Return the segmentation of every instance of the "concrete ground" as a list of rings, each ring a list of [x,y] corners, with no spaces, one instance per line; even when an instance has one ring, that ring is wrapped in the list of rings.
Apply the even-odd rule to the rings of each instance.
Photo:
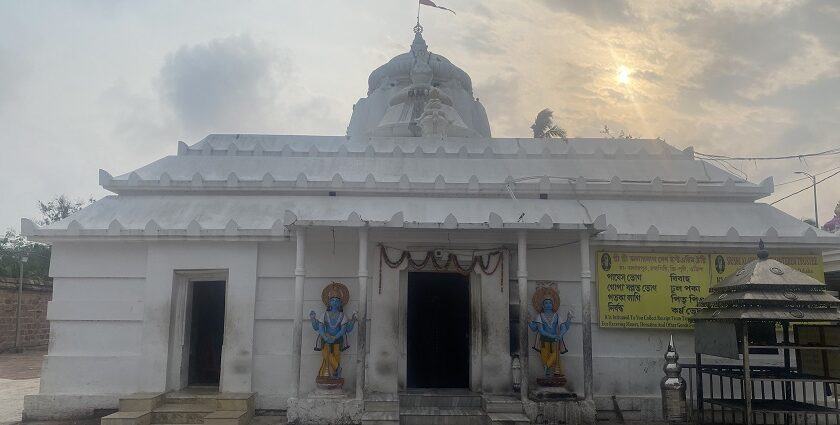
[[[24,395],[37,394],[39,386],[41,366],[45,350],[41,349],[17,353],[0,354],[0,425],[20,423],[23,407],[23,401]]]

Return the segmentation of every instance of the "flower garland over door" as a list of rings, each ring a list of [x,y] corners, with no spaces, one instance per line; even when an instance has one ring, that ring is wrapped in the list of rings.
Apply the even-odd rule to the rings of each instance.
[[[382,278],[383,262],[392,269],[399,269],[406,261],[409,270],[421,270],[431,264],[434,269],[440,271],[448,271],[453,269],[462,274],[467,275],[478,269],[486,275],[492,275],[501,268],[500,279],[500,291],[504,291],[504,249],[484,251],[486,254],[473,254],[473,259],[467,267],[462,266],[456,254],[449,253],[445,262],[441,263],[434,254],[434,250],[427,250],[422,260],[418,261],[413,258],[410,251],[379,244],[380,248],[379,287],[379,295],[382,290]],[[388,256],[388,249],[400,252],[399,258],[395,261]]]

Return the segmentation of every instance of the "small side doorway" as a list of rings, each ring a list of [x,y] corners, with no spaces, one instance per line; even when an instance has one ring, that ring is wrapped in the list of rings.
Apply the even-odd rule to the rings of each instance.
[[[188,384],[196,386],[218,386],[220,382],[222,348],[224,332],[225,312],[225,281],[192,281],[192,288],[189,339],[189,355]]]
[[[407,387],[412,388],[469,388],[470,354],[470,320],[469,277],[455,273],[413,272],[408,275],[407,320]]]

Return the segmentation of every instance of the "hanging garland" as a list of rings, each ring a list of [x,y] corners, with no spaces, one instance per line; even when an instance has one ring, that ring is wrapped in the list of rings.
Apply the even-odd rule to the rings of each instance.
[[[486,264],[482,255],[474,256],[468,267],[462,266],[456,255],[449,252],[445,262],[441,264],[435,255],[433,250],[427,251],[423,259],[418,261],[413,258],[410,251],[393,248],[389,248],[401,252],[399,259],[395,261],[389,257],[387,251],[388,247],[380,243],[379,294],[381,294],[382,288],[382,276],[383,262],[391,268],[394,269],[400,268],[405,261],[410,270],[421,270],[431,263],[434,269],[440,271],[454,269],[463,275],[467,275],[471,273],[477,268],[486,275],[492,275],[501,267],[500,280],[500,291],[504,292],[504,250],[499,250],[488,252]],[[496,256],[495,264],[491,265],[491,259]]]

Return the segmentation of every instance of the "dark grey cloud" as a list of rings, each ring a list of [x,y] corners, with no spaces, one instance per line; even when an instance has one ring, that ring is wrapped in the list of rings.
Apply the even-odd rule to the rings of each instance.
[[[624,23],[631,22],[634,18],[630,5],[628,0],[543,0],[544,4],[553,10],[561,12],[567,12],[578,16],[593,24],[604,23]]]
[[[186,130],[192,133],[223,131],[235,128],[241,131],[249,131],[248,123],[262,123],[270,115],[275,103],[275,98],[282,87],[281,81],[289,74],[289,61],[267,46],[255,43],[249,36],[232,36],[193,46],[184,46],[168,56],[160,72],[160,86],[162,97],[171,108],[177,119]]]

